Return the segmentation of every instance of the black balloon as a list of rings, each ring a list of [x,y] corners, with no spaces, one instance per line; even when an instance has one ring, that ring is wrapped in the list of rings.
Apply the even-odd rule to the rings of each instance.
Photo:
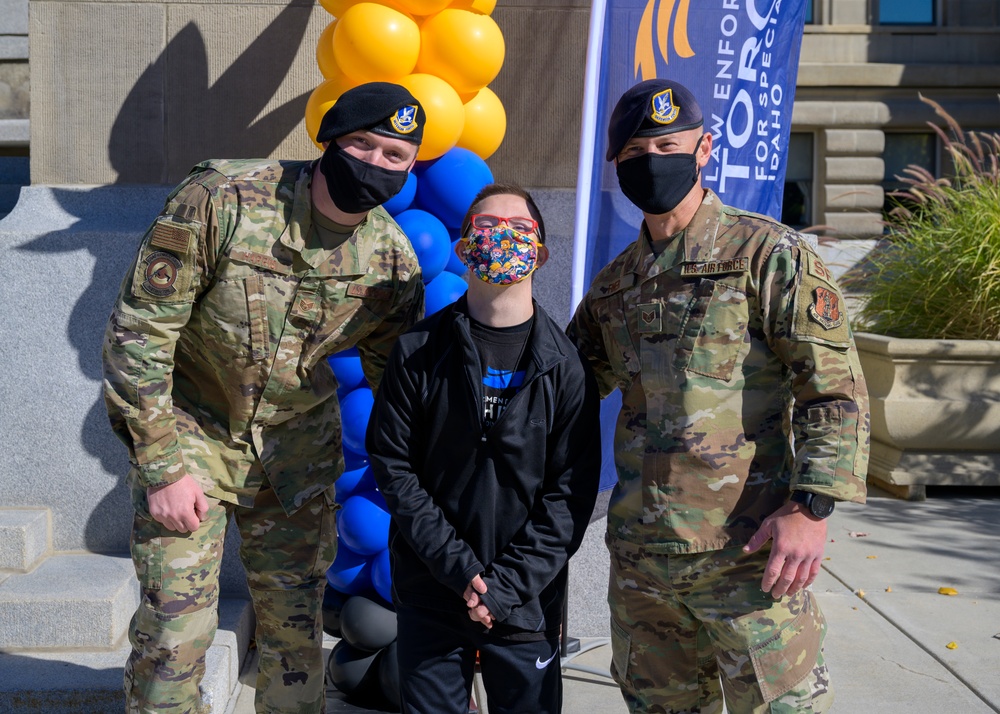
[[[378,682],[381,692],[388,702],[393,705],[394,710],[398,711],[401,705],[400,701],[399,680],[399,670],[396,652],[398,648],[395,641],[382,650],[379,660]]]
[[[346,641],[342,640],[335,645],[328,658],[326,670],[328,682],[345,694],[360,698],[370,697],[377,692],[377,672],[373,671],[372,676],[366,676],[379,653],[365,652],[353,647]]]
[[[353,647],[369,652],[374,652],[386,647],[396,639],[397,630],[396,613],[382,604],[365,596],[356,595],[348,598],[340,613],[340,624],[341,636]]]
[[[334,637],[341,637],[341,612],[348,596],[340,592],[329,586],[325,589],[322,609],[323,621],[323,628],[326,633]]]

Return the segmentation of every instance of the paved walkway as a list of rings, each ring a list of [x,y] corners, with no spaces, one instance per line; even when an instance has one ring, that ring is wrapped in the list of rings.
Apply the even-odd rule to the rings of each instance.
[[[824,572],[813,586],[830,626],[826,649],[836,693],[835,714],[1000,714],[1000,488],[976,489],[931,489],[927,502],[905,502],[874,490],[867,505],[841,504],[831,522]],[[627,714],[617,689],[608,679],[571,670],[564,670],[565,714]],[[242,675],[245,686],[229,714],[253,714],[252,675]],[[607,669],[611,649],[601,645],[575,660],[580,664]],[[370,712],[346,702],[334,691],[327,703],[330,714]],[[958,595],[948,596],[937,593],[940,587],[954,588]]]

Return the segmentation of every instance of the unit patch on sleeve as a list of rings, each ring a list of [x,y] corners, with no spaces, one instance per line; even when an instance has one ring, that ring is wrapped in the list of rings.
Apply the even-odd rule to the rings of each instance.
[[[176,292],[175,284],[183,266],[182,261],[171,253],[163,251],[154,251],[144,257],[144,279],[141,284],[143,289],[150,294],[159,297],[168,297]]]
[[[792,332],[796,338],[820,342],[843,347],[850,343],[851,337],[844,299],[831,274],[819,257],[809,251],[804,251],[800,254],[805,267],[799,271],[800,280],[795,297],[795,314],[793,320]]]
[[[813,291],[813,300],[808,309],[810,317],[818,323],[826,330],[832,330],[842,325],[844,321],[844,316],[839,296],[836,292],[825,287],[816,287]]]

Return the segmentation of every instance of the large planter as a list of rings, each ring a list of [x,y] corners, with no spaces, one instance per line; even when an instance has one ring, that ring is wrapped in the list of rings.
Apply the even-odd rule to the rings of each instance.
[[[927,485],[1000,485],[1000,341],[900,339],[859,332],[855,337],[871,399],[871,456],[868,477],[871,482],[899,496],[915,500],[925,499]]]

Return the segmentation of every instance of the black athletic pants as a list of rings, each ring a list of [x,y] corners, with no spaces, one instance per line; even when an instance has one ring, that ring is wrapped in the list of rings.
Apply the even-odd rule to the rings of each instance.
[[[558,635],[539,641],[522,641],[497,637],[463,613],[449,613],[397,605],[397,652],[403,714],[467,714],[475,670],[476,652],[480,654],[480,666],[490,714],[559,714],[562,703],[562,687]]]

